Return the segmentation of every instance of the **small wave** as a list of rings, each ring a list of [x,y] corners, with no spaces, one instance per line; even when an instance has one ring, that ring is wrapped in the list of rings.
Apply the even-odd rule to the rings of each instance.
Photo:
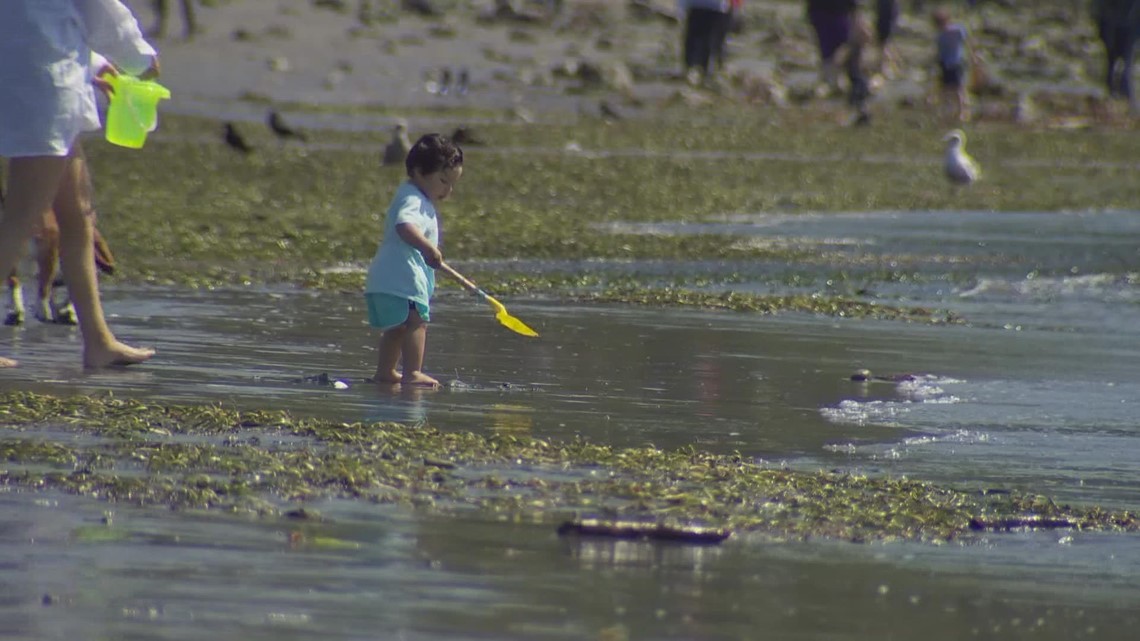
[[[820,409],[820,413],[828,420],[835,423],[862,425],[873,423],[877,424],[898,425],[896,417],[909,411],[905,403],[878,400],[864,402],[847,399],[842,401],[835,407],[825,407]]]
[[[1096,273],[1083,275],[1053,277],[1029,276],[1021,280],[1016,280],[997,278],[981,278],[972,287],[958,293],[959,298],[983,298],[990,297],[1013,298],[1026,298],[1034,300],[1050,300],[1062,297],[1096,298],[1102,300],[1119,300],[1125,302],[1140,300],[1140,274],[1136,273],[1114,274]]]
[[[960,429],[950,433],[938,435],[925,435],[905,438],[902,442],[902,446],[909,447],[941,443],[986,443],[990,441],[990,435],[984,432],[980,432],[966,429]]]
[[[909,380],[900,381],[897,385],[896,389],[899,394],[911,400],[935,403],[948,403],[959,402],[958,398],[947,394],[945,389],[940,385],[962,383],[963,381],[947,378],[943,378],[927,375],[918,375]]]
[[[985,444],[991,441],[990,435],[984,432],[964,429],[960,429],[944,434],[929,434],[905,438],[901,442],[890,444],[881,443],[858,445],[852,442],[827,444],[822,447],[825,451],[853,456],[863,454],[874,460],[898,460],[904,458],[914,450],[928,446],[944,444],[953,444],[957,445],[968,444],[972,445]]]
[[[961,398],[946,392],[942,385],[956,384],[965,382],[957,379],[932,375],[914,375],[898,382],[895,389],[904,400],[878,400],[864,401],[849,399],[841,400],[836,407],[824,407],[819,410],[823,417],[833,423],[861,425],[872,424],[899,426],[898,417],[910,412],[913,406],[927,404],[951,404],[963,402]]]

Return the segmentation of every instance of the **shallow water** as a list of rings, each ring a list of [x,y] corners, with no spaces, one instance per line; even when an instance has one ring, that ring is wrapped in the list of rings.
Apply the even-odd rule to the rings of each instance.
[[[497,430],[558,438],[579,436],[619,445],[695,446],[807,469],[832,468],[908,476],[964,487],[1013,488],[1133,510],[1140,504],[1140,426],[1140,330],[1133,321],[1139,303],[1136,214],[888,214],[738,218],[723,222],[740,242],[791,242],[820,248],[818,266],[781,268],[807,279],[866,270],[867,299],[952,309],[969,322],[956,326],[615,306],[577,306],[503,297],[510,311],[543,333],[536,341],[511,335],[476,300],[445,292],[433,307],[427,368],[452,384],[441,391],[394,395],[369,386],[374,343],[356,295],[269,290],[195,292],[107,286],[107,310],[122,337],[160,349],[153,363],[123,372],[82,373],[74,329],[37,325],[5,332],[0,349],[24,361],[20,370],[0,372],[3,386],[65,394],[107,391],[169,401],[280,408],[350,420],[423,422],[445,429]],[[1130,638],[1140,591],[1140,539],[1132,536],[1051,532],[993,535],[981,546],[770,544],[746,535],[715,548],[560,540],[547,524],[491,523],[475,515],[457,519],[339,501],[318,505],[333,523],[301,524],[103,505],[70,496],[0,493],[0,635],[25,639],[99,635],[117,638],[597,638],[621,625],[631,638],[754,638],[759,627],[779,638]],[[707,263],[707,274],[743,274],[733,288],[777,292],[797,289],[773,266]],[[288,545],[290,530],[358,542],[360,548],[331,550]],[[114,509],[114,540],[84,541],[73,533],[95,526],[105,509]],[[593,269],[684,275],[691,265],[592,265]],[[915,373],[911,381],[855,383],[847,376],[864,366],[880,374]],[[869,275],[904,254],[910,278],[883,283]],[[322,373],[349,384],[344,390],[304,380]]]
[[[1103,535],[1011,534],[979,546],[861,545],[829,543],[770,545],[745,539],[711,547],[559,539],[549,527],[414,515],[387,507],[334,504],[324,506],[333,523],[302,525],[127,508],[115,509],[109,540],[85,541],[81,533],[102,528],[100,506],[72,497],[43,497],[34,503],[25,496],[2,494],[0,629],[5,638],[333,639],[750,639],[765,629],[765,637],[799,639],[962,638],[1126,639],[1138,621],[1133,605],[1139,589],[1136,538]],[[359,547],[330,550],[288,543],[296,534],[330,536]]]

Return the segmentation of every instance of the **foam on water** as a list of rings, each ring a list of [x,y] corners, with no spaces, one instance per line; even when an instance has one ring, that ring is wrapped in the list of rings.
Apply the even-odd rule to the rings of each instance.
[[[913,375],[893,384],[893,392],[899,398],[892,400],[868,400],[844,399],[836,405],[821,408],[820,413],[824,418],[835,423],[860,425],[875,424],[890,426],[903,426],[901,418],[912,411],[916,405],[931,404],[950,404],[962,402],[960,398],[946,392],[942,385],[963,383],[958,379],[927,375]],[[874,382],[881,385],[882,381]]]
[[[1140,302],[1140,274],[1132,272],[1122,274],[1098,273],[1075,276],[1037,276],[1032,273],[1020,279],[989,277],[979,278],[975,283],[958,294],[961,298],[977,298],[988,297],[994,299],[1021,298],[1036,301],[1054,301],[1064,298],[1128,304]]]

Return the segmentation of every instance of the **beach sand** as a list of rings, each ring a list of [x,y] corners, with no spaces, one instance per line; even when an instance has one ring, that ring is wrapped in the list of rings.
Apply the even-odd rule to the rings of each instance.
[[[317,108],[342,107],[406,110],[452,108],[528,114],[538,119],[563,119],[567,113],[594,113],[603,98],[631,115],[655,106],[683,101],[695,107],[725,98],[755,104],[825,104],[842,110],[842,96],[824,94],[817,85],[817,55],[800,0],[747,3],[740,32],[730,38],[728,64],[719,81],[694,90],[682,81],[679,64],[681,23],[667,17],[676,7],[670,0],[651,2],[658,14],[632,11],[624,1],[567,0],[560,14],[540,23],[485,18],[493,2],[437,1],[447,9],[441,17],[427,18],[399,9],[397,2],[373,2],[369,23],[361,22],[358,1],[230,0],[198,8],[201,32],[191,40],[182,39],[181,13],[173,11],[167,37],[155,40],[162,54],[163,82],[175,92],[174,110],[223,117],[242,103],[273,103]],[[1066,103],[1066,109],[1081,110],[1103,93],[1096,80],[1104,56],[1083,8],[1049,0],[1019,11],[988,2],[963,18],[975,36],[992,81],[981,115],[1012,118],[1031,96],[1046,104]],[[905,13],[894,37],[904,65],[889,77],[874,78],[876,110],[919,101],[928,87],[933,33],[926,14]],[[467,69],[471,83],[467,95],[439,95],[436,85],[445,67],[455,76]],[[155,18],[149,1],[128,0],[145,27]],[[538,3],[515,2],[521,11],[538,12]]]

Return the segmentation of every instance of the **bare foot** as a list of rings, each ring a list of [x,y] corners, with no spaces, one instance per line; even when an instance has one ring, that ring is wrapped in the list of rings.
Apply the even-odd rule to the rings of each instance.
[[[155,354],[155,350],[151,348],[136,348],[116,341],[105,347],[86,349],[84,355],[84,367],[96,369],[110,367],[117,367],[141,363],[149,359]]]
[[[401,383],[402,379],[399,372],[393,369],[389,372],[382,373],[378,372],[369,380],[371,382],[382,385],[396,385]]]
[[[0,357],[0,368],[12,368],[18,366],[18,361],[4,357]]]
[[[404,375],[401,382],[405,385],[411,385],[432,388],[438,388],[440,385],[439,381],[421,372],[411,372]]]

